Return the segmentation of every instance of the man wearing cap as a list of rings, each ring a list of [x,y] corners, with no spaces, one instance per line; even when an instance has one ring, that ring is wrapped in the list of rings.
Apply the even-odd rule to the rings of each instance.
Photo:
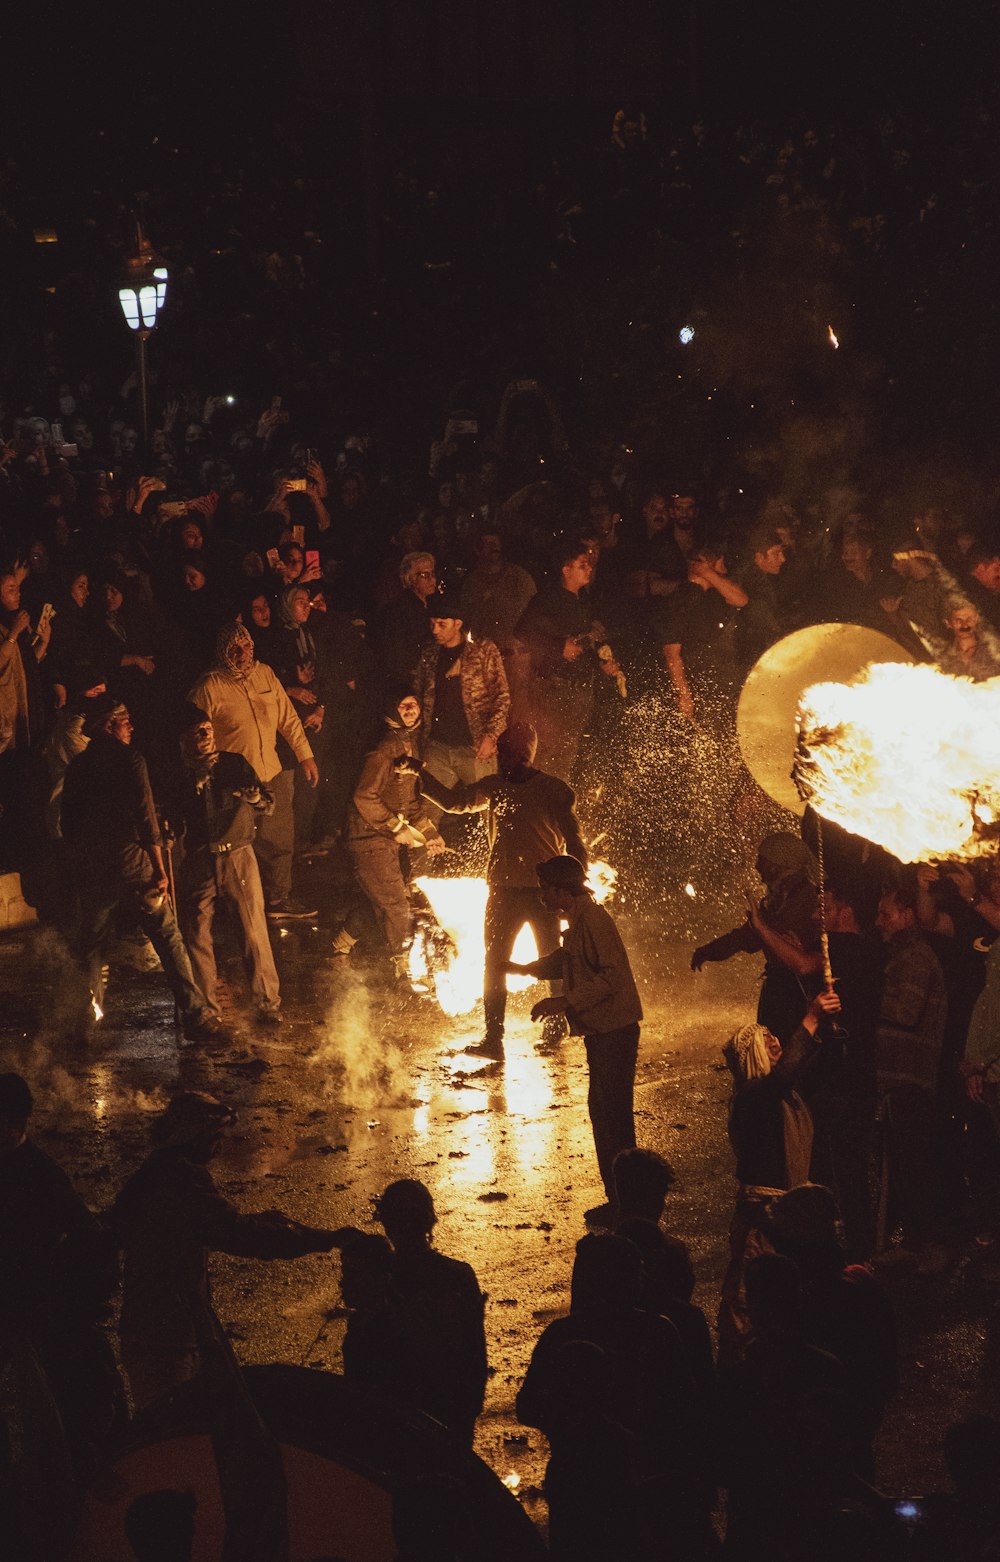
[[[145,760],[131,748],[133,729],[127,708],[108,693],[91,700],[86,729],[90,742],[65,770],[61,828],[71,851],[80,907],[78,954],[88,976],[91,999],[96,1010],[103,1006],[103,953],[119,909],[127,911],[152,943],[171,987],[189,1040],[226,1039],[226,1031],[197,985],[167,892],[168,884],[161,837]]]
[[[506,727],[510,701],[506,674],[499,650],[490,640],[470,641],[463,624],[461,603],[445,594],[431,598],[428,609],[433,643],[424,648],[415,673],[414,690],[419,701],[425,741],[424,762],[428,771],[446,786],[477,781],[496,770],[497,740]]]
[[[542,978],[563,978],[563,995],[543,998],[532,1008],[532,1020],[565,1013],[572,1033],[583,1035],[589,1070],[588,1103],[599,1167],[608,1203],[587,1212],[588,1220],[604,1224],[615,1215],[616,1197],[613,1163],[618,1151],[635,1147],[633,1095],[642,1009],[629,959],[617,927],[607,910],[595,903],[587,886],[584,864],[573,856],[556,856],[539,864],[537,870],[543,904],[550,912],[569,920],[561,948],[526,965],[508,962],[507,971]]]
[[[259,1259],[291,1258],[332,1249],[335,1232],[302,1224],[277,1210],[245,1215],[219,1193],[207,1165],[220,1150],[225,1128],[235,1122],[235,1113],[212,1096],[188,1090],[175,1097],[153,1125],[153,1151],[124,1186],[111,1212],[111,1223],[124,1254],[124,1277],[120,1329],[121,1355],[135,1409],[139,1409],[194,1378],[199,1368],[198,1319],[212,1303],[208,1259],[212,1251]]]
[[[188,703],[181,716],[180,749],[183,769],[169,806],[169,823],[183,836],[185,853],[178,879],[178,914],[196,980],[218,1019],[217,974],[212,929],[216,902],[225,899],[235,911],[241,932],[244,959],[260,1023],[275,1025],[281,1022],[279,982],[268,933],[260,873],[252,847],[258,820],[272,810],[273,797],[241,754],[216,749],[212,720],[199,707]]]
[[[498,741],[499,773],[468,784],[446,787],[428,769],[420,769],[421,790],[434,804],[450,813],[486,812],[489,844],[487,875],[489,890],[485,916],[484,1004],[486,1027],[483,1041],[465,1050],[499,1061],[504,1056],[503,1041],[507,994],[506,969],[517,936],[524,924],[531,926],[540,955],[559,950],[559,917],[540,902],[535,864],[566,852],[585,864],[587,855],[576,814],[574,792],[565,782],[533,767],[538,744],[535,729],[527,723],[512,723]],[[544,1040],[558,1041],[566,1032],[566,1019],[561,1012],[545,1019]]]
[[[294,849],[294,770],[283,771],[276,744],[278,734],[285,739],[308,786],[317,786],[319,770],[301,722],[284,688],[271,668],[255,660],[253,638],[241,622],[223,625],[216,644],[217,663],[191,691],[190,699],[211,718],[217,743],[223,748],[242,755],[274,797],[274,808],[260,823],[254,846],[264,886],[268,917],[278,921],[313,917],[317,912],[292,898],[292,872]]]

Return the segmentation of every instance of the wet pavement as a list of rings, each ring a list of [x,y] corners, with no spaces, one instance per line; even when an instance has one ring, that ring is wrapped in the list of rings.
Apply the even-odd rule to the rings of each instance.
[[[136,945],[123,945],[113,961],[106,1016],[86,1043],[66,1036],[71,975],[67,952],[53,932],[36,930],[0,938],[2,1068],[20,1068],[37,1094],[35,1137],[64,1164],[93,1208],[105,1207],[144,1154],[151,1116],[177,1087],[206,1088],[238,1108],[239,1118],[214,1169],[220,1188],[246,1210],[277,1207],[319,1226],[369,1223],[373,1197],[396,1176],[417,1176],[430,1187],[438,1210],[437,1246],[472,1263],[488,1296],[486,1319],[492,1373],[476,1448],[540,1518],[545,1446],[542,1436],[515,1423],[512,1405],[534,1342],[546,1322],[568,1310],[571,1265],[585,1210],[603,1200],[586,1110],[586,1068],[579,1038],[542,1051],[528,1015],[531,993],[511,997],[505,1066],[490,1071],[460,1050],[481,1035],[481,1012],[448,1019],[431,998],[401,997],[374,958],[328,959],[337,892],[316,880],[329,911],[314,923],[291,924],[275,941],[285,999],[285,1024],[274,1033],[245,1028],[237,1045],[212,1050],[181,1043],[160,971],[133,969],[145,963]],[[756,961],[742,957],[692,976],[687,966],[692,939],[727,922],[681,899],[656,922],[625,906],[618,919],[635,965],[645,1006],[636,1099],[638,1141],[668,1156],[679,1176],[669,1204],[670,1227],[689,1244],[698,1279],[696,1299],[713,1319],[733,1190],[725,1121],[729,1089],[720,1054],[721,1041],[754,1012]],[[944,1278],[924,1281],[898,1271],[887,1275],[903,1326],[904,1386],[880,1441],[879,1478],[885,1490],[917,1492],[943,1486],[939,1436],[948,1422],[971,1409],[995,1409],[999,1288],[983,1275],[983,1251],[971,1245]],[[213,1260],[216,1305],[241,1360],[338,1368],[342,1324],[336,1255],[269,1264],[220,1256]],[[242,1025],[243,981],[238,959],[222,965],[233,1003],[226,1016]]]

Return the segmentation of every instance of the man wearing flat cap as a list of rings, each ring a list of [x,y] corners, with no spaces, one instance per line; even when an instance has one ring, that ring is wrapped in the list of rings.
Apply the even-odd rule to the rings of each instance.
[[[563,993],[542,999],[532,1008],[532,1020],[565,1013],[572,1033],[583,1035],[589,1070],[588,1104],[598,1162],[608,1203],[586,1212],[591,1224],[613,1225],[617,1204],[613,1166],[618,1151],[635,1147],[633,1095],[642,1008],[629,959],[616,925],[605,907],[596,905],[586,883],[585,866],[572,855],[555,856],[539,864],[537,873],[543,905],[569,922],[561,948],[529,964],[507,963],[507,971],[545,979],[563,979]]]
[[[463,611],[457,599],[442,593],[430,599],[428,610],[433,641],[423,649],[415,674],[414,691],[420,704],[425,746],[423,758],[426,768],[446,787],[475,782],[496,771],[497,742],[507,725],[510,697],[504,663],[498,648],[490,640],[471,641],[463,625]]]

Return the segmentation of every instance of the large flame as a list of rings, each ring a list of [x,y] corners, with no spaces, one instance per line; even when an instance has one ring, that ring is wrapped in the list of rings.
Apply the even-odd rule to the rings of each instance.
[[[408,962],[410,980],[417,988],[432,988],[443,1012],[455,1016],[471,1012],[482,996],[485,957],[484,927],[488,885],[484,879],[472,877],[421,877],[414,881],[429,903],[440,926],[451,941],[452,948],[446,954],[419,930],[410,947]],[[605,862],[594,861],[588,870],[587,884],[598,904],[614,895],[618,872]],[[525,923],[515,941],[512,958],[517,963],[528,963],[537,958],[538,950],[530,927]],[[506,983],[509,993],[531,987],[532,978],[509,976]]]
[[[806,690],[799,708],[799,746],[794,773],[801,792],[819,814],[880,845],[905,862],[980,855],[995,849],[1000,817],[1000,677],[979,684],[926,665],[874,664],[850,684],[821,683]]]

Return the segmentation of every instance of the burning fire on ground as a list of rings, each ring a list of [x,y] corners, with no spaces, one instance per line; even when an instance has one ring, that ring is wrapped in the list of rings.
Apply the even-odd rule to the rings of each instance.
[[[799,741],[794,773],[801,794],[820,815],[885,848],[905,863],[981,855],[995,850],[1000,833],[1000,677],[979,684],[926,665],[873,664],[850,684],[822,683],[807,689],[799,708]]]
[[[416,879],[416,888],[427,898],[434,918],[419,917],[408,957],[410,981],[417,990],[433,990],[441,1009],[451,1017],[470,1013],[482,996],[485,954],[484,925],[488,887],[485,879],[473,877],[444,878],[423,877]],[[613,896],[617,882],[617,871],[605,862],[594,861],[588,871],[587,884],[599,905]],[[517,963],[527,963],[537,958],[538,952],[531,929],[526,923],[515,941],[512,958]],[[516,992],[532,986],[532,978],[508,976],[508,992]]]

